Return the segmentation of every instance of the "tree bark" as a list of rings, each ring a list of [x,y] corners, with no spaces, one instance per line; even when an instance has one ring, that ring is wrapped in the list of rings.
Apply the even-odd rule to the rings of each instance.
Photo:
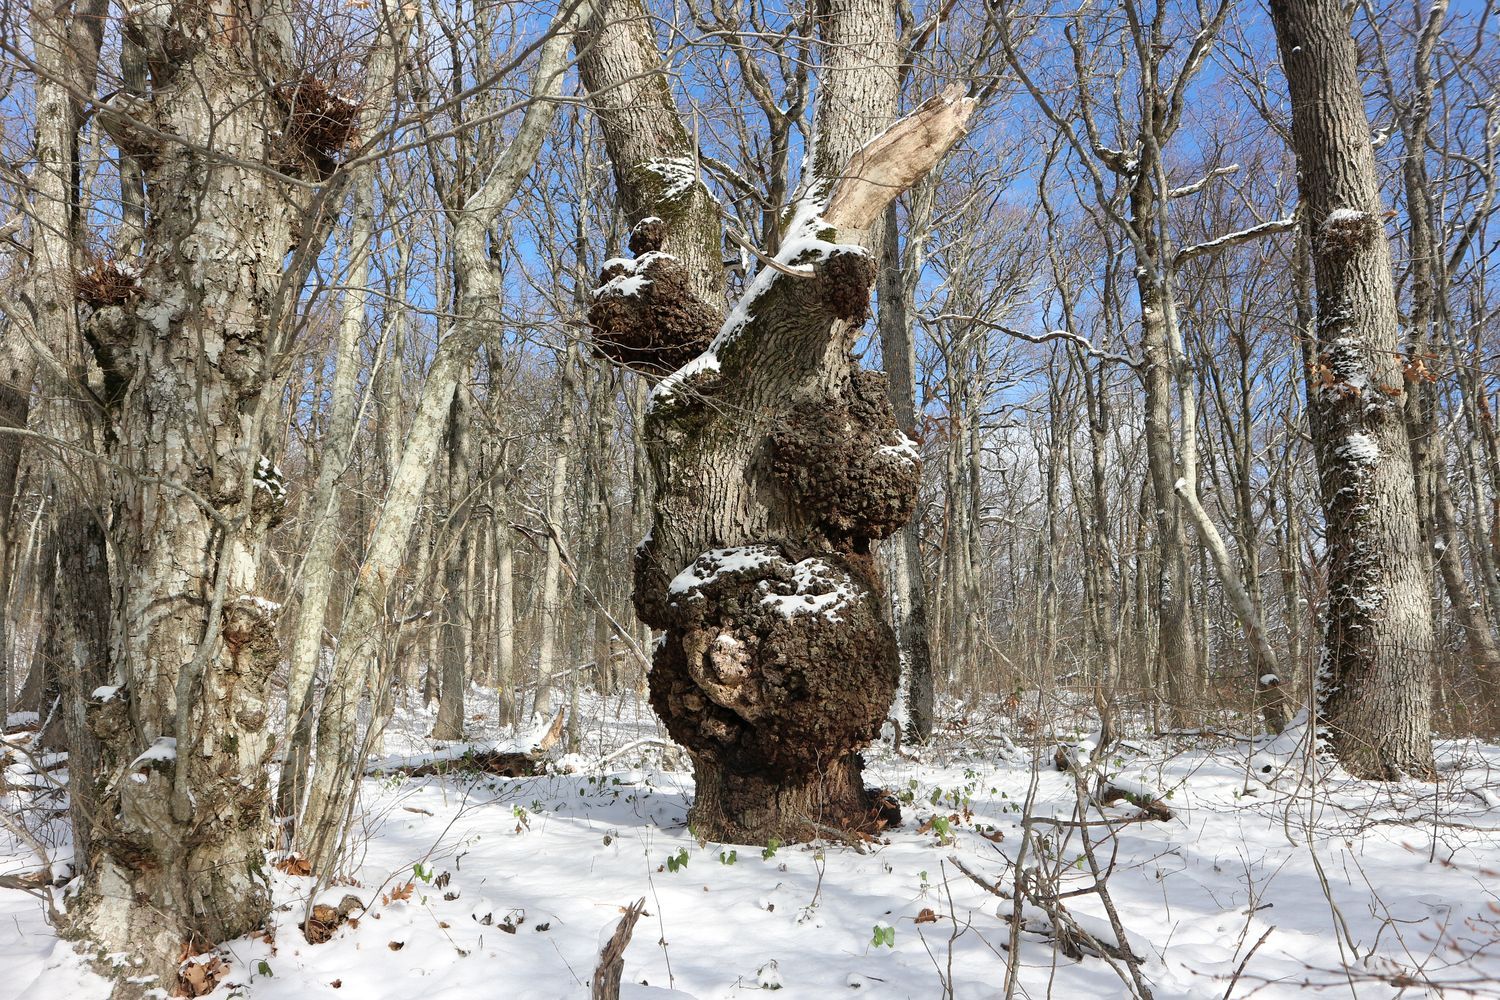
[[[907,522],[891,545],[892,587],[897,610],[895,624],[906,680],[906,738],[913,743],[924,743],[931,737],[934,720],[935,686],[929,637],[925,572],[920,549],[920,524],[915,518]],[[893,202],[884,216],[884,244],[879,282],[879,326],[884,364],[888,375],[888,393],[898,428],[911,440],[917,439],[915,400],[915,353],[908,307],[909,297],[908,276],[917,272],[916,249],[909,246],[903,256],[899,243],[897,207]]]
[[[469,561],[471,530],[467,522],[470,505],[468,501],[470,453],[468,425],[471,419],[466,401],[467,389],[460,383],[450,406],[448,436],[448,481],[447,486],[450,532],[459,536],[444,555],[444,595],[441,634],[441,682],[437,716],[432,734],[432,739],[449,741],[462,739],[465,694],[467,685],[468,642],[472,628],[469,610],[471,596],[466,587],[466,570]]]
[[[1318,676],[1318,715],[1342,764],[1357,777],[1383,779],[1434,775],[1429,718],[1430,677],[1433,637],[1426,557],[1422,550],[1408,436],[1401,405],[1407,390],[1401,366],[1390,251],[1384,228],[1369,125],[1364,106],[1348,9],[1333,0],[1272,0],[1271,14],[1292,100],[1292,134],[1317,289],[1317,353],[1307,379],[1329,548],[1329,591],[1323,657]]]
[[[542,45],[532,83],[533,102],[495,167],[457,212],[454,237],[455,267],[459,280],[458,322],[438,347],[378,519],[345,610],[327,694],[319,714],[314,776],[297,841],[320,878],[331,879],[360,766],[355,728],[360,686],[376,665],[381,645],[381,624],[389,592],[420,511],[422,497],[447,424],[450,404],[461,377],[469,370],[479,345],[500,329],[501,282],[488,257],[486,235],[496,216],[508,203],[535,162],[553,117],[553,102],[562,86],[572,25],[584,9],[571,6],[559,13]]]
[[[576,391],[576,348],[571,342],[563,347],[559,365],[560,405],[550,464],[545,515],[548,534],[544,559],[542,590],[540,601],[540,625],[534,714],[546,718],[552,714],[552,678],[557,671],[558,647],[562,626],[561,592],[562,588],[561,552],[553,534],[561,534],[569,468],[576,437],[576,420],[573,413]]]
[[[1434,540],[1440,571],[1455,618],[1464,634],[1469,663],[1475,674],[1481,696],[1476,711],[1470,711],[1469,723],[1491,737],[1500,733],[1500,648],[1496,642],[1489,614],[1472,589],[1462,564],[1458,519],[1447,477],[1439,474],[1435,480],[1435,535]]]
[[[359,408],[358,377],[361,364],[360,345],[365,328],[374,226],[376,179],[372,165],[363,165],[351,177],[352,198],[347,277],[337,332],[327,428],[308,512],[311,523],[300,579],[300,602],[288,660],[286,750],[277,788],[276,814],[292,824],[305,795],[314,720],[312,709],[314,676],[324,648],[324,633],[340,534],[337,529],[340,509],[337,493],[355,442]],[[402,47],[407,18],[384,5],[385,30],[370,54],[369,85],[359,127],[365,135],[375,130],[389,102],[397,51]]]
[[[260,927],[270,902],[264,860],[269,794],[268,681],[279,658],[278,607],[257,594],[257,555],[264,533],[279,516],[285,492],[273,463],[261,450],[263,429],[280,396],[271,374],[287,304],[296,301],[283,266],[314,210],[286,178],[321,178],[342,146],[298,139],[306,81],[283,88],[271,84],[288,66],[290,26],[275,3],[242,10],[188,3],[127,10],[127,32],[151,40],[145,55],[152,74],[146,97],[119,92],[98,110],[99,122],[143,165],[148,256],[140,262],[99,257],[83,274],[76,293],[86,310],[85,334],[102,371],[115,510],[109,533],[118,564],[112,607],[112,684],[91,693],[88,724],[100,741],[99,804],[73,927],[106,951],[127,954],[116,993],[138,991],[141,976],[172,990],[183,948],[227,940]]]
[[[650,681],[653,708],[694,759],[697,788],[690,818],[699,836],[738,843],[809,839],[834,828],[860,828],[876,818],[855,750],[879,731],[898,681],[895,642],[883,615],[870,544],[897,531],[911,514],[920,462],[897,427],[882,378],[857,367],[848,356],[865,318],[875,267],[863,242],[893,198],[931,167],[960,135],[973,103],[949,94],[865,146],[895,111],[894,62],[878,60],[887,31],[894,38],[894,13],[880,1],[822,3],[817,11],[828,58],[817,122],[816,169],[778,252],[776,266],[763,267],[718,333],[716,282],[699,280],[676,255],[711,223],[708,216],[669,224],[632,215],[634,261],[609,261],[590,313],[597,350],[646,374],[672,373],[654,390],[644,430],[656,486],[652,531],[637,553],[634,599],[641,619],[667,632],[655,655]],[[662,83],[662,108],[671,108],[655,47],[640,39],[629,64]],[[650,204],[649,192],[623,192],[636,182],[616,143],[609,148],[626,204]],[[610,91],[619,81],[585,62],[580,66],[592,95]],[[615,17],[634,3],[616,2]]]

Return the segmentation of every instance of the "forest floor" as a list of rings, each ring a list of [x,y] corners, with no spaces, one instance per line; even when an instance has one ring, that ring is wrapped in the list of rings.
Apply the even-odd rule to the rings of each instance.
[[[403,1000],[545,1000],[584,997],[600,950],[627,904],[644,897],[645,909],[626,954],[624,998],[722,1000],[780,988],[780,998],[1004,998],[1010,950],[1020,953],[1016,996],[1068,1000],[1132,996],[1130,968],[1118,957],[1068,958],[1054,931],[1071,920],[1109,946],[1116,943],[1099,893],[1066,894],[1096,884],[1077,825],[1075,781],[1054,769],[1049,739],[1010,737],[1008,714],[948,707],[939,738],[918,754],[878,746],[868,754],[870,778],[902,797],[905,823],[867,844],[784,845],[773,849],[699,842],[685,826],[693,782],[678,751],[661,743],[653,715],[632,696],[585,700],[581,749],[555,762],[572,773],[513,779],[460,771],[437,777],[370,776],[348,882],[322,891],[319,903],[356,896],[363,907],[325,943],[311,945],[300,931],[313,879],[276,871],[271,934],[230,943],[216,998]],[[1146,986],[1158,1000],[1171,998],[1500,996],[1500,746],[1443,742],[1439,782],[1364,784],[1324,771],[1312,782],[1304,758],[1281,744],[1198,734],[1117,745],[1104,767],[1124,786],[1158,792],[1173,818],[1089,826],[1094,855]],[[38,897],[0,889],[0,1000],[95,1000],[108,988],[52,931]],[[1015,905],[965,876],[959,864],[1008,894],[1023,839],[1032,863],[1058,874],[1039,880],[1071,917],[1028,909],[1016,934],[1008,920]],[[454,748],[425,740],[434,719],[423,710],[401,710],[373,767],[453,755]],[[480,749],[498,745],[493,700],[475,688],[467,732]],[[36,859],[0,830],[0,876],[33,870]],[[5,775],[12,784],[35,783],[26,764],[12,763]],[[1124,802],[1103,812],[1122,821],[1138,811]]]

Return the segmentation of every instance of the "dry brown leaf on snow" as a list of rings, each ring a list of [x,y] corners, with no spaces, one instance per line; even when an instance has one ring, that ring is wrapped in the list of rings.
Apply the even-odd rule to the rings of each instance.
[[[914,919],[915,924],[936,923],[939,919],[937,914],[930,908],[923,908]]]
[[[338,911],[333,907],[319,903],[313,907],[312,913],[304,926],[304,934],[309,943],[316,944],[324,943],[332,938],[341,921]]]
[[[283,872],[290,875],[304,877],[310,876],[312,872],[310,862],[301,853],[294,853],[273,863],[274,867]]]
[[[190,997],[202,997],[213,991],[230,966],[219,957],[215,956],[204,962],[190,962],[179,972],[179,988],[178,995]]]
[[[404,885],[392,889],[389,894],[382,895],[382,902],[387,905],[393,901],[404,901],[410,898],[414,890],[414,883],[409,881]]]

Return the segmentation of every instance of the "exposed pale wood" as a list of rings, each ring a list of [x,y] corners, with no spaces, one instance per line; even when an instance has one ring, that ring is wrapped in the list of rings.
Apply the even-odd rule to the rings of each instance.
[[[626,908],[613,933],[601,951],[598,963],[591,980],[591,1000],[618,1000],[624,968],[624,953],[630,942],[635,924],[644,911],[645,901],[643,897]]]
[[[822,217],[835,228],[870,229],[888,205],[935,166],[966,131],[967,124],[978,102],[963,95],[961,86],[951,84],[941,95],[928,100],[855,154],[834,185]]]

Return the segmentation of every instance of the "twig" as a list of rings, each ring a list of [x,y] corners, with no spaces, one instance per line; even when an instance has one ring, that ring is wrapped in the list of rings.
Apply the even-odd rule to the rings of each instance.
[[[1245,956],[1236,969],[1224,994],[1224,1000],[1229,1000],[1235,986],[1245,969],[1248,963],[1260,946],[1264,943],[1275,928],[1271,926],[1265,931]]]

